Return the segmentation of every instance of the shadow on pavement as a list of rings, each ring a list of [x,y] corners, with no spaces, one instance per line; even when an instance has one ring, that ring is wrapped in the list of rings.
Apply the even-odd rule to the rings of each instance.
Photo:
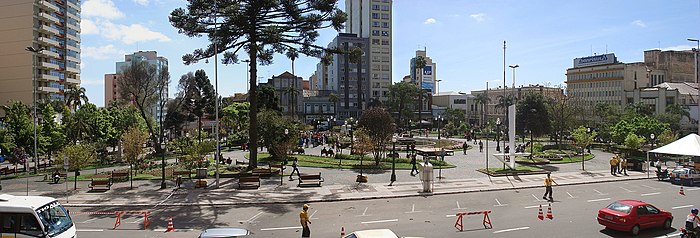
[[[643,238],[660,237],[669,235],[678,231],[677,229],[673,228],[667,230],[660,228],[649,228],[651,229],[641,230],[638,236],[633,236],[631,233],[609,229],[601,229],[599,233],[606,235],[610,237],[634,237]]]

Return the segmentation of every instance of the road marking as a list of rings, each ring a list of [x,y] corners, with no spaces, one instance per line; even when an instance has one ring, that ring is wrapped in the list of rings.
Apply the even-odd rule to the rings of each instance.
[[[658,188],[653,187],[646,185],[641,185],[641,186],[651,189],[658,190]]]
[[[691,189],[686,189],[686,191],[691,191],[700,190],[700,188],[689,188]]]
[[[502,230],[497,231],[493,232],[495,234],[505,232],[507,232],[521,230],[525,230],[531,228],[529,227],[521,227],[517,228],[514,228]]]
[[[417,213],[422,211],[415,211],[415,204],[412,204],[412,210],[409,212],[404,212],[407,213]]]
[[[610,200],[610,198],[601,198],[603,199],[599,199],[587,200],[587,202],[592,202],[603,201]]]
[[[362,224],[366,224],[381,223],[392,222],[396,222],[399,220],[397,219],[391,219],[389,220],[383,220],[373,221],[361,222]]]
[[[497,199],[494,200],[499,204],[497,205],[493,205],[497,207],[503,206],[507,206],[509,204],[501,204],[499,200]]]
[[[92,221],[98,219],[96,218],[92,218],[87,220],[86,220],[82,222],[79,223],[91,223]]]
[[[600,195],[608,195],[606,194],[601,192],[596,189],[592,189]]]
[[[568,192],[566,192],[570,198],[577,198],[573,196]]]
[[[105,230],[101,229],[76,229],[77,232],[102,232]]]
[[[456,217],[456,215],[454,214],[449,214],[451,215],[446,215],[446,217]]]
[[[175,229],[174,232],[184,232],[193,231],[195,230],[190,228],[188,229]],[[165,229],[155,229],[152,231],[157,232],[164,232],[167,230]]]
[[[642,194],[639,196],[647,196],[656,195],[660,194],[660,192],[657,192],[653,193]]]
[[[536,208],[542,206],[540,205],[532,205],[534,206],[530,206],[524,207],[525,209]]]
[[[254,221],[256,219],[265,212],[259,212],[259,213],[253,216],[247,220],[241,222],[244,222],[250,223]],[[242,221],[238,221],[240,222]]]
[[[533,194],[531,194],[535,199],[536,201],[540,202],[541,201],[545,201],[538,198],[538,197]]]
[[[636,192],[632,190],[630,190],[624,187],[619,187],[622,189],[628,192]]]
[[[260,229],[260,231],[265,231],[282,230],[296,229],[300,229],[303,227],[299,226],[296,226],[292,227],[282,227],[272,228],[268,228]]]
[[[670,208],[673,210],[674,209],[678,209],[692,207],[695,205],[685,205],[683,206],[679,206]]]
[[[368,209],[368,207],[366,207],[363,212],[362,215],[357,215],[360,216],[368,216],[370,215],[366,215],[366,213]]]
[[[456,210],[467,209],[465,208],[461,208],[459,202],[457,201],[456,200],[457,208],[451,210]]]

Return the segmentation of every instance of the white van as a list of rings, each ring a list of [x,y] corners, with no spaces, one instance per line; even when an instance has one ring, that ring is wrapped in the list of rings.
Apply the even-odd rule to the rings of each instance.
[[[31,237],[50,238],[76,238],[76,228],[66,209],[54,198],[41,196],[16,196],[3,193],[0,197],[0,237],[8,237],[27,238]]]

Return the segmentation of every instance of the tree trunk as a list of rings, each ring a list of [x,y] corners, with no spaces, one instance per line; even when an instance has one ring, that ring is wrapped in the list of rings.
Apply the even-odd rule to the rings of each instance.
[[[347,111],[349,108],[349,61],[348,44],[347,41],[344,45],[345,54],[344,55],[344,70],[345,68],[344,77],[344,87],[345,85],[344,92],[344,99],[345,105],[344,107]]]
[[[358,101],[357,99],[358,104],[358,108],[360,112],[361,112],[363,108],[362,99],[362,83],[361,78],[362,74],[361,70],[362,66],[362,58],[360,55],[360,59],[357,62],[357,85]]]
[[[74,173],[74,190],[77,190],[77,180],[79,169],[76,169]]]
[[[201,134],[202,128],[202,120],[201,116],[196,117],[198,118],[198,133],[199,141],[201,144],[202,140]]]
[[[249,126],[250,153],[249,162],[249,169],[257,168],[257,159],[258,137],[258,125],[257,116],[258,110],[257,87],[256,81],[257,73],[257,46],[255,43],[249,45],[250,82],[249,93],[248,97],[250,104],[249,119],[250,117]],[[250,41],[253,42],[257,42],[257,38],[254,34],[250,36]]]
[[[133,166],[130,162],[129,166],[130,182],[130,189],[133,189]]]

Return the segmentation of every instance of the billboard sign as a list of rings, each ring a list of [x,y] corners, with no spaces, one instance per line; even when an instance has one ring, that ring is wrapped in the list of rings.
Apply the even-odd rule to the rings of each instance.
[[[432,65],[428,65],[424,67],[422,77],[422,81],[424,82],[428,81],[429,82],[433,82],[434,80],[433,68]]]
[[[599,55],[574,59],[574,68],[585,67],[599,65],[612,64],[616,62],[614,53],[610,53],[610,54]]]
[[[434,88],[434,83],[432,81],[428,82],[427,81],[423,81],[421,84],[421,89],[426,89],[431,91],[432,92]]]

